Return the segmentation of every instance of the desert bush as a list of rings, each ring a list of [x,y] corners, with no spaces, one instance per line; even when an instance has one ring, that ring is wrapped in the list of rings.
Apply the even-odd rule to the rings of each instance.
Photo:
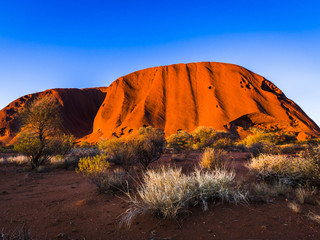
[[[50,160],[53,156],[60,155],[65,156],[70,149],[72,148],[73,144],[73,137],[68,136],[64,135],[57,137],[46,139],[41,140],[36,136],[32,134],[22,134],[18,137],[17,142],[14,146],[14,150],[28,157],[32,169],[36,168],[44,164]]]
[[[97,188],[99,193],[113,192],[120,191],[125,191],[127,186],[128,180],[127,172],[116,169],[111,171],[109,162],[106,160],[106,156],[100,155],[96,155],[98,156],[81,158],[79,162],[79,168],[75,170],[78,174],[82,174],[90,180],[90,182],[94,184]]]
[[[136,157],[143,168],[146,170],[151,163],[159,159],[164,151],[165,146],[166,142],[164,133],[161,129],[157,129],[149,126],[147,127],[141,127],[138,131],[138,136],[133,141],[134,146],[135,144],[136,152]]]
[[[308,159],[300,157],[292,157],[280,155],[267,155],[264,154],[252,159],[249,165],[249,168],[257,172],[260,177],[265,178],[279,178],[286,182],[290,184],[298,184],[296,183],[306,184],[309,182],[315,184],[320,184],[320,166],[312,159]]]
[[[224,131],[217,131],[210,127],[203,127],[201,126],[197,128],[192,132],[193,142],[193,149],[198,150],[203,150],[208,147],[223,148],[227,149],[228,148],[232,147],[234,142],[235,138],[232,134]]]
[[[245,152],[249,151],[247,147],[243,144],[240,142],[235,142],[233,147],[232,151],[237,152]]]
[[[79,160],[82,158],[89,157],[93,157],[102,153],[100,149],[91,146],[90,147],[86,147],[80,148],[79,147],[73,148],[65,155],[64,156],[60,155],[54,156],[54,157],[50,159],[50,163],[57,167],[62,167],[66,169],[74,169],[78,167]]]
[[[143,182],[138,189],[136,194],[132,194],[128,193],[129,201],[131,206],[123,215],[120,223],[129,226],[133,219],[138,215],[144,214],[149,211],[164,218],[175,218],[181,212],[187,209],[191,204],[196,205],[200,203],[204,203],[204,209],[207,210],[207,203],[209,199],[217,199],[232,202],[246,201],[246,195],[234,190],[232,186],[234,178],[234,173],[223,170],[211,171],[204,172],[198,169],[190,175],[183,174],[180,168],[171,168],[165,169],[164,167],[159,170],[161,171],[149,170],[143,175]]]
[[[193,138],[192,135],[185,131],[181,130],[182,131],[178,131],[176,134],[173,134],[166,139],[167,143],[167,147],[173,149],[173,150],[175,153],[179,153],[183,151],[190,150],[192,145]]]
[[[286,145],[281,145],[279,149],[280,149],[280,153],[283,154],[296,154],[306,149],[307,148],[303,145],[299,144],[284,144]]]
[[[279,147],[272,143],[268,142],[261,141],[263,142],[254,143],[250,145],[248,149],[253,154],[251,155],[255,156],[255,157],[260,155],[261,154],[279,154],[280,152],[280,151]]]
[[[247,146],[252,146],[250,145],[262,142],[275,143],[274,137],[275,139],[275,134],[271,133],[268,133],[260,129],[254,128],[249,130],[253,133],[245,137],[241,142]]]
[[[244,144],[247,146],[261,142],[265,142],[274,144],[278,145],[280,144],[293,143],[297,140],[296,139],[295,135],[292,133],[281,131],[264,131],[260,129],[256,128],[254,128],[250,129],[250,130],[252,134],[250,134],[240,142]]]
[[[86,141],[84,141],[80,143],[79,146],[81,148],[90,148],[90,144]]]
[[[165,145],[165,140],[164,133],[162,130],[151,127],[141,127],[136,134],[132,134],[125,138],[116,138],[103,141],[99,142],[99,148],[104,151],[108,158],[110,162],[113,162],[121,167],[128,172],[135,166],[139,164],[146,170],[151,163],[159,159],[161,155],[164,151]]]
[[[42,165],[52,157],[58,154],[66,154],[73,144],[73,138],[62,134],[60,108],[57,100],[52,96],[46,96],[42,98],[38,98],[34,100],[19,112],[19,115],[21,120],[22,126],[21,130],[22,134],[18,137],[17,142],[14,147],[14,150],[25,155],[30,159],[31,167],[33,169]]]
[[[216,130],[215,130],[211,127],[198,126],[192,133],[193,141],[193,148],[197,150],[201,150],[206,148],[213,144],[217,139],[216,136]]]
[[[134,166],[138,163],[137,158],[137,141],[133,139],[128,141],[124,138],[113,138],[115,139],[110,139],[103,141],[102,140],[99,144],[99,148],[107,155],[108,161],[112,162],[119,166],[124,170],[127,172],[130,172]]]
[[[78,169],[75,170],[77,171],[75,172],[84,174],[85,176],[89,176],[102,173],[106,171],[110,166],[109,162],[107,161],[105,156],[103,155],[97,155],[93,157],[87,157],[81,158],[78,165]]]
[[[14,146],[12,145],[8,145],[10,146],[0,146],[0,153],[16,153],[15,149],[14,151]]]
[[[224,151],[219,149],[207,148],[203,154],[202,155],[200,163],[200,166],[205,169],[223,169],[226,165],[226,163],[225,163],[228,157],[227,153]]]
[[[220,149],[228,151],[232,151],[237,150],[236,148],[235,141],[233,139],[227,138],[224,138],[216,140],[213,144],[210,145],[211,148]]]
[[[303,144],[312,145],[319,145],[320,143],[320,138],[310,138],[312,139],[301,140],[297,141],[297,144],[305,145]]]

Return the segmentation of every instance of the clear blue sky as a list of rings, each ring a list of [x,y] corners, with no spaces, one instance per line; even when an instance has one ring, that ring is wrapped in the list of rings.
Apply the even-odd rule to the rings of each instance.
[[[2,0],[0,4],[0,109],[20,96],[52,88],[65,87],[83,88],[88,87],[107,86],[118,77],[140,69],[162,65],[203,61],[213,61],[233,63],[243,66],[265,77],[275,83],[290,98],[300,105],[311,118],[320,124],[319,94],[320,84],[320,1],[276,1],[272,0],[264,1],[255,0],[195,1],[109,1],[81,0],[73,1],[47,0],[43,1],[23,0]]]

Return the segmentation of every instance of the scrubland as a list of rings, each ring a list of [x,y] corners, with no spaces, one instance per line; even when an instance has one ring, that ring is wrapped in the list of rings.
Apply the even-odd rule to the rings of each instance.
[[[206,127],[199,127],[191,133],[182,130],[166,138],[161,130],[146,126],[126,137],[105,140],[93,145],[83,143],[74,147],[64,155],[56,155],[34,170],[30,170],[28,157],[14,153],[11,148],[3,148],[0,158],[1,184],[0,200],[2,239],[72,239],[199,239],[225,238],[234,239],[257,238],[264,239],[320,239],[320,145],[317,139],[302,142],[298,142],[293,133],[279,132],[267,132],[257,129],[251,129],[251,134],[241,141],[230,133]]]

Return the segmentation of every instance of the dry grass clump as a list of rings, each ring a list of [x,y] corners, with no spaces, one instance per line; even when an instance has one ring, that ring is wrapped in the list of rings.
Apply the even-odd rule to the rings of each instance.
[[[318,223],[319,225],[320,223],[320,215],[318,214],[314,214],[316,213],[309,212],[309,214],[307,215],[309,219],[310,219]]]
[[[293,212],[297,214],[301,212],[301,210],[300,205],[295,202],[290,202],[289,201],[288,206]]]
[[[320,166],[312,159],[307,159],[299,157],[291,157],[280,155],[267,155],[263,154],[255,158],[253,158],[248,166],[250,169],[255,171],[263,178],[280,178],[285,179],[287,183],[296,184],[298,183],[305,184],[308,182],[317,184],[320,183]]]
[[[228,156],[226,152],[222,150],[219,149],[207,148],[203,154],[200,162],[200,166],[205,169],[221,169],[225,167],[226,166],[225,161],[227,160]]]
[[[276,183],[271,185],[264,182],[262,182],[254,184],[253,188],[254,190],[257,194],[266,196],[273,197],[281,195],[285,195],[290,192],[292,191],[292,187],[285,184],[279,181],[279,182]]]
[[[285,184],[280,181],[277,182],[273,184],[267,184],[266,182],[262,182],[253,184],[252,189],[254,191],[253,200],[257,200],[265,202],[269,202],[269,201],[271,197],[282,196],[280,195],[285,196],[292,191],[292,187]]]
[[[306,203],[315,204],[317,199],[317,188],[315,187],[310,187],[302,188],[304,187],[300,187],[296,189],[296,198],[299,203],[302,204]]]
[[[217,169],[213,171],[203,171],[200,169],[196,169],[192,176],[196,186],[195,193],[195,197],[196,201],[201,201],[205,210],[209,209],[208,208],[208,200],[213,199],[232,203],[247,202],[247,193],[244,193],[233,187],[235,175],[234,171],[228,171],[221,169]]]
[[[14,156],[4,157],[0,158],[0,163],[7,164],[15,164],[20,166],[28,163],[29,161],[28,157],[27,157],[23,155],[16,155],[18,156]]]
[[[154,170],[150,170],[145,173],[143,177],[143,182],[140,186],[136,194],[132,194],[128,193],[129,201],[131,203],[131,207],[123,214],[120,224],[130,225],[133,219],[138,215],[144,214],[149,211],[164,218],[175,218],[178,214],[189,207],[189,205],[196,205],[199,203],[203,203],[205,209],[207,209],[207,201],[210,199],[217,199],[232,202],[246,201],[246,195],[239,192],[233,189],[232,185],[234,178],[234,173],[223,170],[209,171],[211,172],[202,171],[198,169],[190,175],[183,174],[180,168],[170,168],[166,169],[163,167],[158,171]]]

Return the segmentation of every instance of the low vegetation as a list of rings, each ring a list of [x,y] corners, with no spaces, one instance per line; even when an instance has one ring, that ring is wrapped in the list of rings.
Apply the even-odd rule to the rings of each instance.
[[[222,150],[218,149],[211,148],[207,148],[203,154],[200,161],[200,166],[204,169],[208,169],[212,170],[217,169],[221,169],[226,168],[226,161],[228,158],[228,156],[226,152]]]
[[[252,189],[253,193],[251,197],[253,201],[257,201],[268,202],[273,198],[280,196],[285,196],[286,198],[288,194],[292,192],[292,187],[287,185],[280,181],[276,181],[278,182],[269,183],[263,182],[255,183],[253,184]]]
[[[193,139],[192,135],[185,131],[181,130],[176,133],[177,134],[172,134],[171,136],[166,139],[167,143],[167,147],[170,149],[174,149],[172,150],[176,153],[179,153],[183,151],[191,150]]]
[[[250,129],[251,134],[250,134],[245,138],[241,141],[241,142],[247,146],[250,146],[257,143],[264,142],[270,143],[278,145],[281,144],[285,144],[292,143],[296,141],[296,136],[292,133],[285,132],[281,131],[264,131],[260,129],[256,128],[251,128],[253,129]]]
[[[195,150],[204,150],[209,147],[218,148],[223,148],[227,149],[232,147],[235,140],[235,138],[232,134],[225,131],[217,131],[210,127],[203,127],[201,126],[197,128],[192,132],[193,140],[193,144],[192,148]]]
[[[37,168],[42,165],[56,155],[65,155],[72,147],[75,139],[71,136],[66,135],[62,133],[61,124],[61,118],[59,112],[59,107],[56,99],[52,96],[48,96],[43,98],[35,99],[20,112],[21,123],[22,123],[20,136],[18,137],[17,142],[14,147],[14,150],[28,157],[30,161],[31,169]]]
[[[311,187],[305,186],[307,187],[301,187],[301,186],[296,189],[296,197],[297,201],[301,204],[307,203],[311,204],[315,204],[317,199],[317,194],[318,192],[316,187]]]
[[[114,163],[120,167],[127,172],[130,172],[133,168],[139,164],[146,170],[151,163],[159,159],[165,148],[165,140],[164,133],[162,130],[150,127],[143,127],[138,130],[138,133],[128,137],[129,138],[118,138],[110,139],[100,142],[99,147],[106,155],[109,161]]]
[[[80,159],[79,164],[79,168],[75,170],[79,174],[81,174],[88,178],[97,188],[99,193],[113,192],[120,191],[125,191],[127,187],[128,183],[128,176],[126,172],[116,169],[111,170],[109,162],[106,160],[106,156],[102,155],[98,155],[93,157],[85,157]]]
[[[279,155],[267,155],[264,154],[252,159],[249,165],[248,164],[249,168],[257,172],[258,175],[264,179],[269,178],[276,178],[281,179],[287,183],[292,185],[301,184],[308,184],[306,183],[319,184],[320,182],[320,167],[318,163],[313,159],[309,158],[295,157]]]
[[[301,208],[299,204],[295,202],[290,202],[289,201],[288,206],[295,214],[297,214],[301,212]]]
[[[237,203],[246,201],[246,195],[236,190],[233,186],[235,176],[233,172],[228,172],[224,170],[207,171],[203,171],[199,169],[189,175],[182,173],[181,168],[169,168],[167,169],[163,167],[159,170],[148,170],[143,176],[143,183],[140,184],[136,194],[128,193],[129,201],[131,206],[124,214],[121,220],[121,224],[130,225],[134,218],[138,215],[144,214],[149,211],[163,218],[176,218],[178,214],[187,210],[190,205],[195,205],[202,203],[205,210],[208,208],[208,201],[211,199]]]
[[[307,215],[308,217],[308,218],[317,223],[320,224],[320,215],[318,214],[316,214],[311,212]]]

